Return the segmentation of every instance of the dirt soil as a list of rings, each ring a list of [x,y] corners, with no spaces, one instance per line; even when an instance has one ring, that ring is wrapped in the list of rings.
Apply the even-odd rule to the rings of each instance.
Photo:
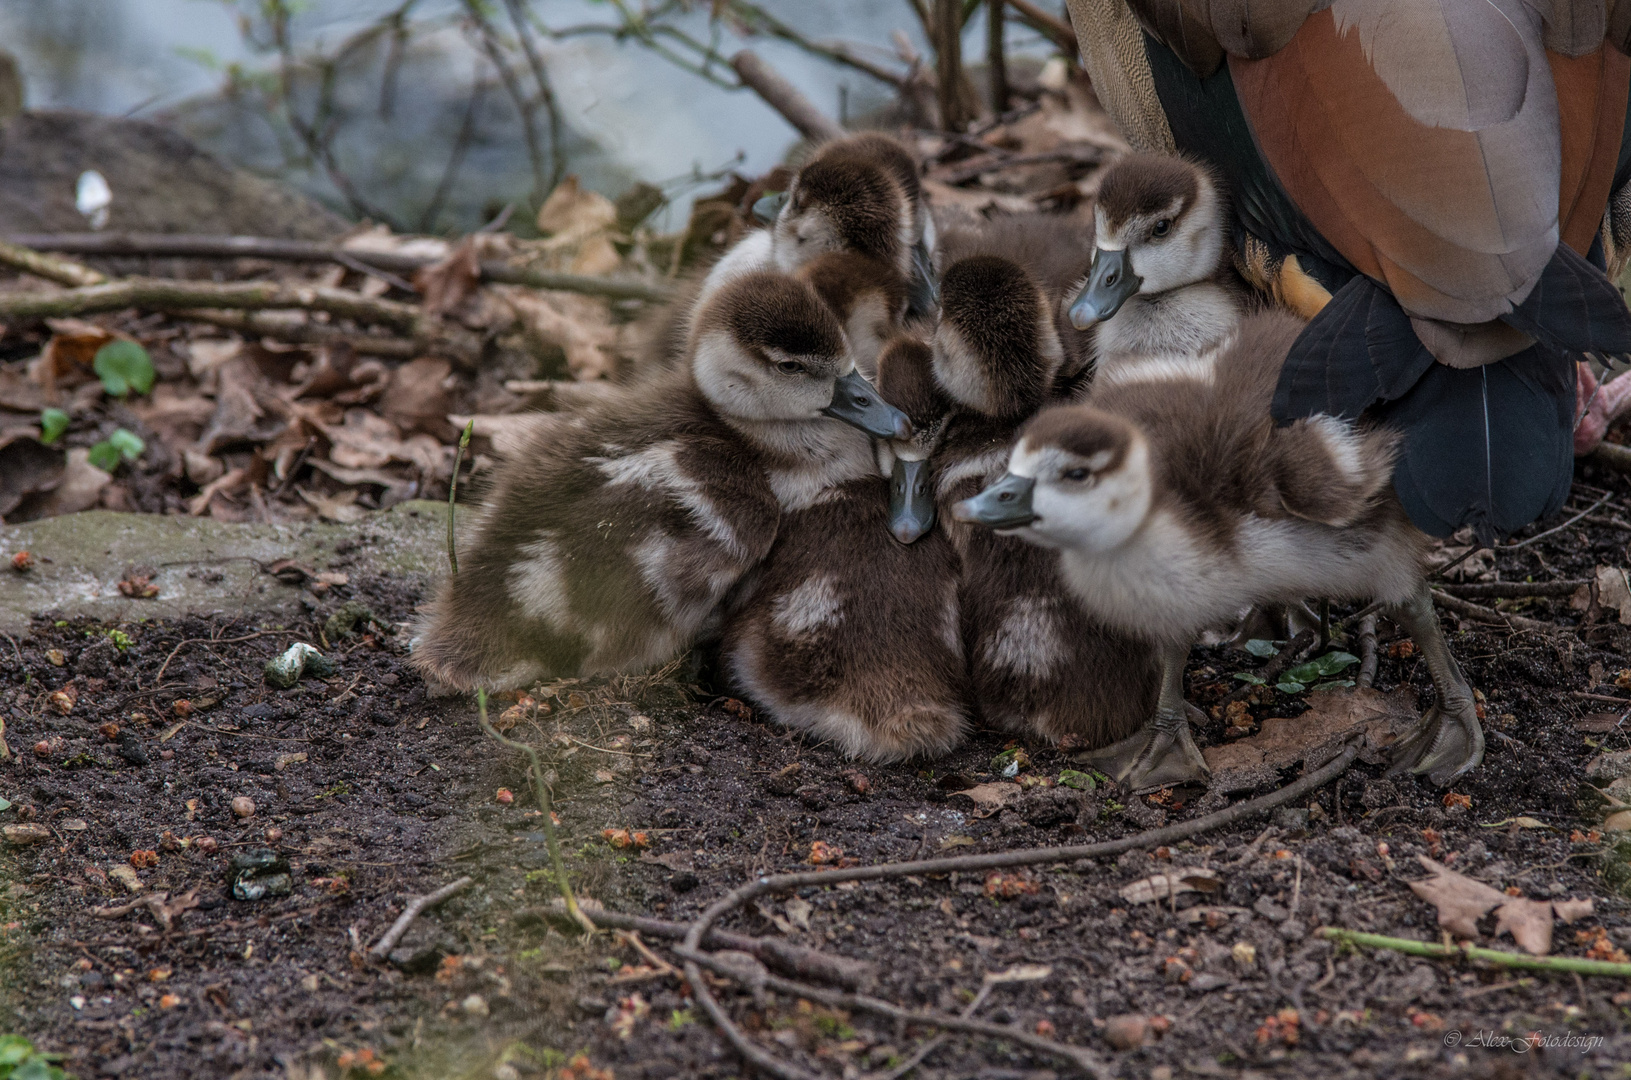
[[[0,640],[0,710],[12,756],[0,764],[4,824],[45,824],[50,839],[0,851],[0,1025],[52,1050],[80,1077],[569,1077],[744,1076],[744,1067],[670,976],[609,933],[584,942],[550,917],[554,886],[521,758],[483,740],[469,700],[431,697],[406,663],[406,621],[419,597],[391,581],[359,573],[309,603],[310,619],[280,626],[226,616],[108,626],[41,615],[20,641]],[[1610,611],[1578,612],[1565,595],[1518,603],[1523,616],[1560,625],[1555,637],[1444,617],[1454,650],[1485,697],[1490,739],[1484,766],[1453,788],[1462,801],[1363,761],[1308,803],[1164,850],[1021,873],[1005,885],[969,874],[808,889],[725,919],[725,927],[875,962],[879,998],[959,1012],[992,973],[1045,964],[1044,977],[993,986],[978,1015],[1093,1049],[1117,1076],[1624,1076],[1631,1057],[1631,999],[1625,980],[1507,972],[1376,951],[1343,952],[1313,932],[1324,925],[1437,941],[1435,911],[1405,886],[1420,877],[1418,852],[1529,898],[1593,897],[1596,915],[1555,932],[1558,955],[1631,946],[1628,902],[1599,874],[1604,843],[1578,803],[1588,760],[1631,745],[1624,728],[1603,733],[1602,711],[1625,715],[1631,633]],[[1223,800],[1179,791],[1142,798],[1045,784],[1073,766],[1064,752],[1032,744],[1023,798],[992,814],[956,791],[989,780],[1007,737],[987,732],[939,762],[856,767],[825,747],[769,725],[711,687],[703,673],[541,686],[510,734],[540,747],[549,763],[572,880],[579,892],[610,909],[684,921],[754,874],[806,868],[817,841],[860,863],[1114,838],[1205,811]],[[822,1076],[887,1075],[934,1033],[722,984],[717,990],[739,1023],[772,1052]],[[1574,580],[1627,561],[1626,481],[1584,465],[1572,506],[1583,510],[1611,486],[1611,501],[1577,524],[1494,560],[1501,580]],[[933,1047],[913,1076],[991,1078],[1069,1075],[1068,1066],[999,1039],[952,1035]],[[323,620],[351,599],[379,618],[333,646],[338,671],[279,691],[263,682],[262,665],[297,639],[318,643]],[[1138,905],[1118,895],[1128,883],[1177,865],[1215,869],[1220,890]],[[226,885],[233,857],[266,850],[289,862],[291,893],[237,900]],[[365,955],[409,899],[464,875],[475,884],[419,919],[390,963]],[[1190,699],[1208,707],[1260,660],[1221,648],[1196,650]],[[1430,700],[1427,673],[1383,621],[1379,689],[1408,684]],[[107,915],[132,897],[125,867],[139,889],[197,900],[165,929],[153,906]],[[1301,699],[1271,692],[1249,709],[1255,721],[1304,709]],[[1480,1046],[1537,1033],[1570,1046]],[[648,846],[613,847],[606,829],[641,831]],[[1203,746],[1226,740],[1223,719],[1198,732]],[[1131,1027],[1148,1033],[1134,1050],[1111,1044]],[[1232,799],[1263,793],[1296,774],[1293,768]]]

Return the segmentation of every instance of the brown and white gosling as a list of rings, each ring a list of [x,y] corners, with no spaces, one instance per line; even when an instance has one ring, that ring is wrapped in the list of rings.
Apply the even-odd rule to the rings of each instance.
[[[771,550],[781,513],[810,504],[834,483],[876,472],[870,437],[906,436],[911,429],[904,415],[882,402],[853,366],[836,318],[808,285],[783,274],[757,272],[726,286],[699,312],[686,366],[587,411],[582,423],[537,437],[503,464],[462,546],[459,573],[445,581],[418,626],[412,660],[428,677],[460,689],[515,687],[541,677],[636,671],[670,660],[708,630],[725,595]]]
[[[795,275],[810,284],[834,312],[844,329],[851,353],[857,368],[869,381],[876,381],[877,358],[886,343],[898,333],[906,316],[908,282],[895,267],[881,259],[851,251],[835,251],[819,256],[795,271]]]
[[[748,233],[711,268],[699,293],[699,301],[736,276],[756,270],[773,268],[792,273],[821,255],[836,252],[853,252],[880,260],[894,267],[909,284],[908,303],[914,314],[926,314],[934,307],[933,223],[921,190],[915,162],[899,142],[881,134],[867,133],[827,142],[797,171],[787,191],[761,200],[754,210],[770,227]]]
[[[1354,601],[1381,600],[1420,648],[1434,683],[1438,701],[1396,753],[1395,770],[1425,773],[1440,786],[1478,765],[1484,749],[1472,689],[1449,652],[1435,616],[1423,569],[1428,539],[1410,523],[1390,487],[1396,439],[1390,432],[1319,415],[1276,429],[1268,411],[1280,364],[1303,324],[1291,316],[1269,312],[1248,317],[1212,362],[1212,378],[1096,385],[1087,404],[1049,408],[1026,426],[1012,452],[1005,476],[953,510],[955,516],[1059,553],[1063,580],[1083,610],[1126,633],[1144,636],[1160,644],[1164,669],[1159,704],[1145,729],[1099,755],[1099,766],[1137,791],[1206,778],[1208,772],[1185,721],[1182,672],[1198,632],[1253,604],[1288,602],[1313,593]]]
[[[727,618],[720,658],[734,691],[757,705],[776,722],[834,741],[845,754],[873,761],[891,761],[946,752],[962,740],[968,727],[969,702],[957,601],[960,562],[943,533],[934,530],[908,544],[892,539],[887,524],[891,499],[888,482],[875,474],[836,485],[810,506],[784,514],[773,549],[753,577],[750,596]],[[879,360],[879,391],[910,416],[924,415],[911,396],[932,385],[928,347],[904,337],[890,344]]]
[[[942,317],[935,337],[934,374],[956,409],[932,464],[941,519],[962,560],[960,603],[970,675],[977,704],[985,723],[1087,748],[1102,747],[1135,731],[1155,705],[1159,671],[1154,650],[1137,635],[1110,628],[1072,601],[1061,577],[1058,553],[955,521],[944,511],[1003,474],[1016,430],[1049,400],[1063,357],[1054,320],[1054,300],[1019,264],[981,254],[948,265],[942,279]]]
[[[1174,155],[1138,153],[1122,157],[1104,173],[1094,209],[1094,256],[1089,274],[1067,311],[1071,322],[1079,330],[1096,328],[1096,380],[1123,378],[1138,370],[1150,378],[1218,347],[1245,311],[1246,292],[1232,266],[1226,199],[1213,175],[1204,166]]]

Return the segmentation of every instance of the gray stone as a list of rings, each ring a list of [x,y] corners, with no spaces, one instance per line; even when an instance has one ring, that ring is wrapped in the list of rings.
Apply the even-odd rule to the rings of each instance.
[[[344,539],[356,542],[346,572],[374,572],[423,586],[446,569],[446,505],[414,499],[353,524],[311,523],[271,525],[235,524],[206,519],[95,510],[0,528],[0,554],[28,550],[35,555],[35,568],[22,575],[5,568],[4,588],[0,588],[0,629],[13,634],[27,629],[32,614],[49,611],[113,622],[175,617],[194,612],[257,612],[272,618],[302,614],[302,590],[261,571],[263,566],[288,557],[322,570],[330,563],[335,545]],[[131,599],[120,594],[116,585],[129,565],[157,566],[158,596],[152,599]]]

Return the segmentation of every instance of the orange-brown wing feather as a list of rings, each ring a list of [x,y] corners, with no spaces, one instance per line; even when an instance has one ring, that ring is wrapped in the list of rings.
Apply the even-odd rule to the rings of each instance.
[[[1584,256],[1600,229],[1618,159],[1631,83],[1631,59],[1612,45],[1600,44],[1598,48],[1579,57],[1547,52],[1559,102],[1561,149],[1560,213],[1563,220],[1561,239]]]
[[[1384,282],[1411,314],[1464,323],[1485,322],[1510,310],[1534,285],[1557,243],[1560,151],[1556,104],[1542,46],[1540,19],[1517,0],[1474,6],[1419,0],[1402,6],[1374,0],[1347,0],[1307,19],[1285,47],[1262,60],[1230,56],[1231,74],[1261,150],[1286,192],[1328,240],[1361,271]],[[1415,24],[1396,25],[1401,8],[1420,15]]]

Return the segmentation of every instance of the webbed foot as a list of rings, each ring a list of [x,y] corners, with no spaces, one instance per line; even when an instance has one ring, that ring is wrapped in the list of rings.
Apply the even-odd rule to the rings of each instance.
[[[1078,756],[1076,760],[1089,764],[1108,775],[1136,794],[1186,783],[1208,783],[1210,773],[1203,756],[1192,739],[1189,723],[1184,716],[1158,715],[1155,719],[1129,737],[1102,749]]]
[[[1481,763],[1484,751],[1484,736],[1474,708],[1470,702],[1463,708],[1448,712],[1436,704],[1430,708],[1417,728],[1394,748],[1392,765],[1386,775],[1425,774],[1435,786],[1445,787]]]

